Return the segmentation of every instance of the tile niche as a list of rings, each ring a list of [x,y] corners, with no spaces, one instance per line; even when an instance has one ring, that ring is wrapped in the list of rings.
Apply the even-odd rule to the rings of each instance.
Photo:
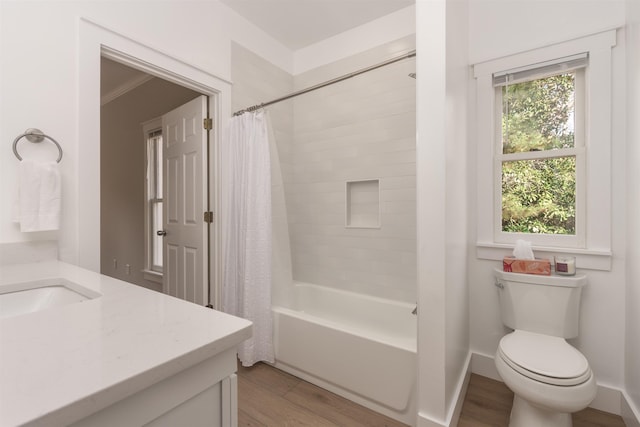
[[[380,228],[380,192],[379,179],[369,179],[371,180],[346,181],[346,217],[345,226],[348,228]]]

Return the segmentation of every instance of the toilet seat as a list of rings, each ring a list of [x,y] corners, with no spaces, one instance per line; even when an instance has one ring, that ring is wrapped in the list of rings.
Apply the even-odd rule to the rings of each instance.
[[[585,357],[576,349],[566,342],[563,338],[517,330],[501,338],[498,350],[499,355],[512,369],[529,378],[546,384],[562,386],[572,386],[581,384],[587,381],[592,375],[591,370]]]

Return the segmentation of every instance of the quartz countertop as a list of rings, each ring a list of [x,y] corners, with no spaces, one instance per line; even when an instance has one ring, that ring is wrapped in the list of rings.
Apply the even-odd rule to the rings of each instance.
[[[0,427],[23,425],[44,426],[68,425],[135,393],[235,346],[251,336],[251,322],[61,262],[42,262],[38,263],[0,266],[0,286],[51,278],[63,278],[99,293],[100,297],[77,303],[0,319]]]

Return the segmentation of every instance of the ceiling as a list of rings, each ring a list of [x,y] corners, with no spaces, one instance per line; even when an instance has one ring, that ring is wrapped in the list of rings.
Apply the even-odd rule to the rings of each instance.
[[[297,50],[361,25],[396,11],[414,4],[416,0],[220,0],[252,23],[292,50]]]
[[[103,57],[101,59],[101,98],[103,104],[108,102],[149,80],[152,77],[141,71],[129,67]]]

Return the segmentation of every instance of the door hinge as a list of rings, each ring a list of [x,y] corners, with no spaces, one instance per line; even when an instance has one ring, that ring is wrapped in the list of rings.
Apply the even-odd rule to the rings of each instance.
[[[212,130],[213,126],[213,120],[210,118],[204,118],[203,123],[204,129],[207,130]]]
[[[213,223],[214,217],[214,216],[213,212],[209,211],[208,212],[204,212],[204,222],[209,223]]]

